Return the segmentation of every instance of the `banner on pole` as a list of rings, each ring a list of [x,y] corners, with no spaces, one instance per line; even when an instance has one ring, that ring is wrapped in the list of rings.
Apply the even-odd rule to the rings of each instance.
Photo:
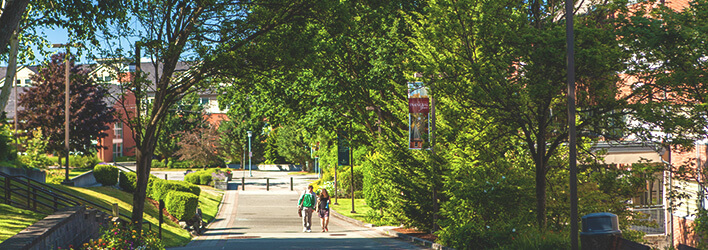
[[[430,126],[428,89],[425,86],[423,82],[408,82],[409,118],[409,149],[418,149],[429,148],[430,139],[429,128]]]
[[[342,130],[338,130],[337,132],[338,150],[338,165],[341,166],[346,166],[350,165],[349,150],[350,152],[349,141],[349,137],[347,131]]]

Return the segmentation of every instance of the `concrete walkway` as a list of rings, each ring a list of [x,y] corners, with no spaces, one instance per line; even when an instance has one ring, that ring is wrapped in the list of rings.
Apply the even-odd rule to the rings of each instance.
[[[309,233],[302,232],[302,223],[301,218],[297,216],[297,200],[308,183],[316,179],[316,175],[289,175],[285,172],[265,172],[253,171],[253,177],[246,177],[245,191],[241,191],[241,172],[234,172],[234,181],[230,182],[229,190],[225,192],[221,208],[214,222],[210,224],[207,231],[202,235],[193,239],[186,247],[171,248],[177,250],[216,249],[422,249],[421,247],[397,239],[372,228],[353,224],[335,217],[330,217],[329,232],[322,233],[319,224],[319,218],[313,214],[313,232]],[[266,178],[270,179],[270,191],[266,191]],[[290,180],[292,176],[294,184],[294,191],[290,191]]]

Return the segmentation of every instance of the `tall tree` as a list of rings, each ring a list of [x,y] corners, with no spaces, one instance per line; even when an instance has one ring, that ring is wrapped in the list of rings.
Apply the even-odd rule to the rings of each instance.
[[[34,86],[19,96],[19,104],[23,109],[18,111],[24,122],[20,123],[23,130],[31,131],[36,128],[40,128],[43,136],[48,142],[47,149],[56,152],[64,151],[64,129],[65,99],[63,94],[59,95],[56,93],[63,93],[65,86],[65,68],[64,53],[52,55],[51,61],[39,68],[38,74],[31,76]],[[92,145],[92,141],[108,136],[104,131],[109,129],[109,124],[115,121],[113,113],[114,109],[108,106],[104,100],[108,93],[106,89],[95,83],[89,75],[88,69],[73,65],[73,60],[70,60],[70,121],[71,131],[69,141],[72,150],[88,154],[94,154],[96,148],[103,145]]]
[[[108,1],[95,4],[88,0],[70,1],[36,0],[28,4],[27,11],[19,10],[11,10],[19,4],[28,1],[20,0],[11,0],[6,2],[10,11],[16,11],[8,14],[16,14],[22,17],[7,34],[11,35],[10,42],[11,46],[9,51],[7,72],[5,82],[0,93],[0,111],[5,109],[11,90],[19,57],[19,64],[34,60],[35,56],[32,46],[36,47],[43,53],[48,45],[58,41],[48,41],[43,33],[43,29],[54,29],[59,28],[67,30],[69,39],[68,43],[85,42],[85,48],[99,47],[100,38],[96,35],[106,28],[108,23],[118,23],[125,22],[125,15],[126,9],[123,1]],[[0,57],[5,57],[4,49],[5,45],[0,42]],[[105,38],[116,37],[110,33],[103,32]],[[1,36],[5,36],[5,31],[0,28]],[[0,20],[1,25],[6,25],[5,20]]]
[[[21,19],[30,0],[8,0],[6,1],[2,1],[2,6],[2,10],[0,13],[0,54],[4,54],[7,50],[7,45],[11,38],[15,30],[16,30]]]
[[[191,93],[174,105],[168,114],[166,115],[163,128],[158,133],[158,138],[155,150],[155,155],[163,159],[174,156],[175,154],[180,148],[179,144],[181,140],[178,134],[182,134],[198,128],[207,127],[208,125],[205,119],[204,107],[200,102],[198,93]]]
[[[152,81],[148,81],[140,71],[135,72],[133,81],[123,86],[125,90],[132,90],[139,104],[148,103],[146,99],[150,93],[149,109],[141,105],[135,105],[132,110],[125,101],[121,107],[131,119],[125,122],[134,132],[133,136],[136,143],[137,182],[133,202],[132,220],[135,224],[136,230],[143,230],[138,223],[142,221],[151,162],[157,141],[157,134],[164,125],[164,120],[170,108],[187,94],[197,91],[207,86],[228,68],[227,60],[233,60],[231,56],[248,47],[254,38],[265,34],[276,27],[305,16],[310,3],[306,0],[285,2],[272,0],[252,1],[222,0],[196,0],[170,1],[157,0],[132,2],[131,11],[133,17],[142,29],[136,32],[140,38],[138,52],[143,48],[152,61],[155,74],[149,76]],[[181,61],[187,61],[191,69],[185,72],[176,72],[176,66]],[[136,53],[136,63],[143,54]]]
[[[416,27],[414,43],[417,54],[411,61],[418,63],[424,75],[424,81],[430,83],[433,96],[447,98],[469,112],[485,119],[478,127],[495,126],[496,139],[511,135],[523,142],[534,163],[537,224],[542,228],[546,226],[547,173],[563,166],[550,164],[550,159],[559,153],[559,149],[568,137],[566,121],[566,88],[564,23],[562,17],[562,1],[532,1],[514,0],[487,2],[473,1],[430,1],[429,13],[411,16],[410,23]],[[623,125],[619,120],[624,110],[625,98],[617,99],[619,78],[616,73],[624,69],[623,61],[629,56],[619,46],[613,19],[608,19],[622,4],[605,1],[592,8],[580,9],[585,15],[577,17],[576,30],[576,62],[578,130],[582,136],[617,138],[608,128]]]

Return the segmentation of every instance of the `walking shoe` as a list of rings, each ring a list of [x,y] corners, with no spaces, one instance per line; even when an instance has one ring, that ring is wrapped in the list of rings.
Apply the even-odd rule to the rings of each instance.
[[[303,228],[303,232],[307,232],[307,229],[305,228]]]
[[[309,228],[307,231],[308,233],[312,231],[310,230]]]

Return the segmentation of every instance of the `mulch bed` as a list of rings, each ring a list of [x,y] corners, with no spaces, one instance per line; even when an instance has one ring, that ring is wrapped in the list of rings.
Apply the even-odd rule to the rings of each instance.
[[[394,228],[393,230],[397,232],[401,233],[414,237],[434,242],[437,238],[438,237],[428,232],[422,231],[416,229],[400,228]]]
[[[165,209],[161,211],[163,214],[163,218],[167,218],[167,219],[171,220],[176,223],[180,223],[179,222],[175,217],[168,213],[166,209]],[[146,198],[146,200],[152,204],[157,208],[159,208],[159,202],[149,198]]]

